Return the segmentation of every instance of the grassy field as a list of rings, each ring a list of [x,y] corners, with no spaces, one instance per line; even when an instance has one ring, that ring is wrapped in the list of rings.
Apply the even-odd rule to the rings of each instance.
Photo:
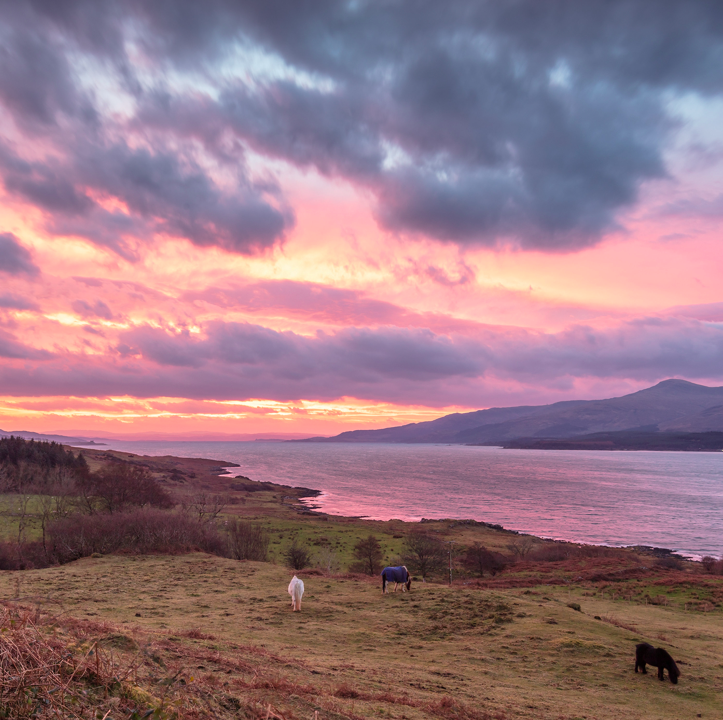
[[[723,577],[704,574],[694,562],[673,569],[660,566],[654,557],[629,552],[610,557],[581,557],[558,562],[518,562],[496,578],[456,578],[454,585],[414,582],[412,592],[381,596],[379,579],[346,573],[354,543],[372,533],[380,539],[387,560],[394,560],[413,525],[309,514],[290,488],[276,487],[257,492],[238,490],[224,512],[262,523],[272,536],[272,563],[241,562],[209,555],[91,557],[50,569],[0,572],[0,598],[6,607],[25,609],[43,634],[65,643],[68,652],[80,658],[97,648],[126,672],[122,691],[104,689],[97,702],[111,712],[107,720],[124,717],[114,692],[157,711],[155,717],[264,718],[323,720],[339,718],[440,718],[478,720],[485,718],[681,720],[685,718],[720,718],[723,701]],[[302,613],[292,613],[286,587],[292,573],[280,563],[283,551],[294,538],[327,559],[334,554],[335,566],[299,572],[306,585]],[[428,532],[461,545],[477,541],[504,552],[521,537],[476,523],[437,521],[423,524]],[[634,672],[634,644],[643,641],[669,649],[683,674],[678,685]],[[231,480],[169,458],[153,466],[159,477],[184,489],[229,490]]]
[[[62,567],[0,574],[0,596],[53,616],[78,618],[105,624],[89,636],[134,649],[143,646],[157,687],[171,676],[196,678],[230,699],[227,703],[270,705],[286,718],[364,717],[408,718],[493,716],[513,718],[719,718],[723,699],[723,630],[720,611],[685,610],[678,601],[654,606],[639,599],[612,599],[609,585],[604,591],[590,584],[499,589],[415,583],[412,592],[382,596],[376,579],[303,573],[306,589],[301,613],[292,613],[286,588],[291,572],[271,563],[240,562],[204,555],[87,558]],[[643,640],[669,648],[683,674],[677,686],[633,672],[635,643]],[[450,696],[460,705],[443,706]],[[662,595],[668,588],[657,584],[656,593]]]

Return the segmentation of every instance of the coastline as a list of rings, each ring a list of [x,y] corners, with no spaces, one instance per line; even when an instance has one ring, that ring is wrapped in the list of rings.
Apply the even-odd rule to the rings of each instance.
[[[179,456],[168,456],[141,455],[116,450],[81,447],[74,448],[80,450],[92,461],[98,462],[103,457],[108,456],[149,466],[168,483],[178,485],[178,477],[201,472],[207,476],[197,475],[199,489],[246,495],[269,493],[280,496],[280,505],[297,516],[310,516],[334,518],[343,521],[357,521],[367,523],[414,525],[446,524],[452,528],[462,526],[482,528],[508,536],[529,537],[541,542],[615,549],[631,549],[657,557],[671,557],[699,561],[703,555],[653,545],[597,543],[589,540],[548,534],[539,534],[520,529],[511,528],[498,523],[470,518],[456,517],[407,519],[403,518],[381,518],[350,513],[329,512],[317,501],[329,493],[324,490],[265,481],[259,481],[240,475],[231,475],[232,470],[241,466],[237,463],[225,460]]]

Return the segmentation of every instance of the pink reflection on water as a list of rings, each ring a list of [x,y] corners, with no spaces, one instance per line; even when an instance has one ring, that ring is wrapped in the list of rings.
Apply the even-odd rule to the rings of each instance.
[[[509,529],[555,539],[617,546],[638,544],[665,547],[695,556],[723,554],[723,453],[683,453],[502,450],[498,448],[422,445],[273,443],[113,443],[119,449],[155,455],[167,454],[206,457],[240,463],[232,472],[257,480],[318,489],[323,495],[306,501],[328,513],[377,519],[470,519],[497,524]]]

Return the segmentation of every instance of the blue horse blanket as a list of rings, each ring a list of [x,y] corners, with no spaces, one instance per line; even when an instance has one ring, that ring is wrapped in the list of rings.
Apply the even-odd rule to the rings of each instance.
[[[410,577],[406,568],[402,566],[398,566],[396,567],[387,567],[381,572],[382,576],[386,581],[388,583],[393,582],[402,584],[407,582]]]

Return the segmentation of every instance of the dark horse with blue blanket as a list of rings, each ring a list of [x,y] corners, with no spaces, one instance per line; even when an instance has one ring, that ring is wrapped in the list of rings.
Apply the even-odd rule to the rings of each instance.
[[[661,648],[655,648],[651,645],[647,643],[636,644],[636,654],[635,671],[637,674],[639,666],[644,674],[646,671],[646,663],[658,667],[658,679],[664,681],[664,669],[667,669],[670,679],[673,684],[677,684],[678,678],[681,674],[675,662],[668,652]]]
[[[392,582],[396,583],[394,590],[396,593],[397,585],[401,583],[403,592],[406,590],[411,590],[411,577],[405,565],[395,567],[385,567],[381,574],[382,578],[382,589],[383,595],[387,590],[387,585]]]

